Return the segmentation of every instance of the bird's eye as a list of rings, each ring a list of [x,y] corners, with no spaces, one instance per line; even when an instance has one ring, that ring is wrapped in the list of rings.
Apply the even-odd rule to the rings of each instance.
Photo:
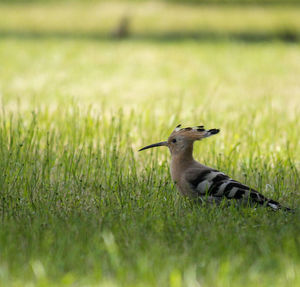
[[[174,139],[173,138],[172,143],[176,143],[176,141],[178,140]]]

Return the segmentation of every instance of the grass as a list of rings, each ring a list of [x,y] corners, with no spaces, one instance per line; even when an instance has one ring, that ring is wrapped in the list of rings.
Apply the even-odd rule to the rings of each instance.
[[[152,39],[112,41],[107,39],[49,37],[45,28],[45,37],[22,37],[13,33],[0,39],[0,89],[2,104],[0,119],[0,286],[198,286],[300,286],[299,159],[299,77],[300,71],[299,44],[280,41],[265,42],[229,41],[222,39],[198,41],[188,38],[181,41],[157,41]],[[296,213],[272,212],[262,209],[201,207],[193,204],[179,195],[172,183],[169,173],[169,153],[164,148],[138,153],[137,148],[166,138],[178,122],[188,125],[203,124],[210,128],[221,128],[221,133],[196,145],[195,156],[203,163],[222,170],[235,178],[258,189],[264,194],[296,209]],[[11,8],[6,17],[14,17]],[[26,7],[18,5],[25,15]]]

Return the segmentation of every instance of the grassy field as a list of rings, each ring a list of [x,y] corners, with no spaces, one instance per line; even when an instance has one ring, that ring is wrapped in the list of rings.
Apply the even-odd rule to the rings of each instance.
[[[116,24],[99,24],[96,11],[100,11],[109,19],[119,19],[127,5],[116,3],[106,8],[111,17],[92,6],[84,6],[83,15],[92,15],[78,22],[79,6],[1,5],[0,13],[6,20],[0,22],[0,94],[1,98],[0,137],[0,286],[261,286],[300,286],[300,201],[299,150],[300,65],[299,42],[279,40],[275,37],[255,41],[239,38],[227,39],[232,33],[273,35],[287,28],[297,36],[300,29],[296,20],[300,8],[278,11],[265,8],[260,21],[249,12],[251,8],[211,8],[209,16],[200,9],[186,6],[181,15],[185,21],[175,27],[170,24],[175,20],[156,3],[152,4],[156,13],[144,4],[133,6],[140,14],[139,23],[150,29],[131,30],[132,37],[121,40],[108,37]],[[169,175],[169,154],[165,148],[139,153],[137,148],[166,138],[178,123],[186,125],[204,124],[209,128],[221,128],[221,134],[196,144],[195,157],[203,163],[219,169],[256,188],[266,195],[296,209],[295,213],[273,212],[263,209],[202,207],[193,204],[178,194]],[[215,37],[202,39],[190,37],[194,26],[192,20],[216,24],[207,26]],[[237,21],[235,17],[244,11],[249,16]],[[222,21],[217,19],[227,19],[225,27],[221,28]],[[169,4],[168,8],[176,10],[178,6]],[[85,35],[108,35],[100,38]]]

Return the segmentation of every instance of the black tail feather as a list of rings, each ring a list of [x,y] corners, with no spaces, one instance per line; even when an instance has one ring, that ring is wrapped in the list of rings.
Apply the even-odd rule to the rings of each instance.
[[[273,200],[268,200],[266,205],[272,209],[274,211],[282,210],[285,211],[290,212],[294,212],[294,210],[288,207],[283,206],[279,203]]]

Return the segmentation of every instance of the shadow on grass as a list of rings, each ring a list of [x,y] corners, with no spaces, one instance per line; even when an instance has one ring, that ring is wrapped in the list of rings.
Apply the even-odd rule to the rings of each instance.
[[[53,31],[41,32],[29,31],[9,30],[1,31],[0,29],[0,38],[8,38],[23,39],[38,40],[52,38],[71,40],[116,40],[127,39],[141,41],[166,42],[173,42],[190,40],[205,41],[222,41],[227,40],[254,43],[258,42],[279,41],[290,43],[299,42],[300,40],[300,33],[288,30],[284,30],[275,32],[250,32],[228,33],[221,33],[201,31],[197,32],[176,32],[162,33],[128,34],[122,37],[98,32],[69,32]]]

